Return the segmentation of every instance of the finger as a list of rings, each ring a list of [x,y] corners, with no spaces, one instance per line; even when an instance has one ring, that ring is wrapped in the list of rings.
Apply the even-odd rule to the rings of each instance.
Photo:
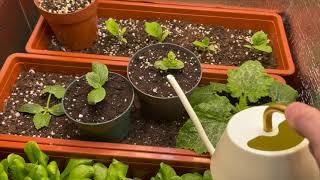
[[[315,155],[319,163],[320,159],[320,111],[317,109],[302,103],[293,103],[288,106],[288,107],[285,113],[287,119],[290,125],[300,134],[306,138],[310,141],[310,145],[312,149],[313,154]]]

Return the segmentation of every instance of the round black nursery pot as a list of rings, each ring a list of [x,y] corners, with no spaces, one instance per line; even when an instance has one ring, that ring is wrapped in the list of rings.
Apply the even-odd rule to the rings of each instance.
[[[93,89],[86,82],[85,76],[83,76],[73,82],[67,87],[65,95],[62,101],[64,110],[68,118],[74,122],[79,127],[81,136],[85,139],[92,139],[101,141],[118,142],[125,138],[128,134],[130,121],[130,113],[134,98],[134,91],[128,80],[120,74],[109,72],[109,79],[103,87],[105,88],[107,94],[104,100],[94,105],[89,105],[87,101],[87,94]],[[114,100],[119,102],[115,103],[114,104]],[[107,117],[103,116],[106,114]]]
[[[138,51],[131,59],[127,69],[128,79],[136,91],[140,99],[142,100],[141,107],[143,114],[153,119],[162,120],[175,120],[181,117],[185,111],[178,97],[168,81],[166,77],[169,74],[173,74],[187,96],[189,96],[194,89],[198,86],[202,76],[201,64],[196,55],[187,49],[175,44],[167,43],[160,43],[145,47]],[[154,62],[165,58],[170,51],[175,52],[177,59],[178,59],[184,62],[184,67],[180,70],[173,70],[161,71],[153,66]]]

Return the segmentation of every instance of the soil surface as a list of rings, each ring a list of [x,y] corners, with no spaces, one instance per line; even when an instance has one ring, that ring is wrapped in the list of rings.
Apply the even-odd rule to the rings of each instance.
[[[163,29],[169,30],[171,34],[166,38],[164,42],[172,43],[180,45],[192,51],[198,56],[202,63],[208,64],[225,65],[233,65],[238,66],[247,60],[259,60],[265,68],[277,68],[276,60],[272,52],[269,54],[249,49],[243,46],[249,43],[251,36],[257,31],[236,29],[230,29],[219,26],[211,25],[198,24],[177,20],[155,20],[162,25]],[[105,55],[118,56],[127,56],[131,57],[138,50],[148,45],[158,43],[153,37],[149,37],[144,30],[144,23],[147,22],[154,21],[155,19],[142,20],[128,19],[118,19],[117,21],[121,27],[127,27],[127,30],[124,36],[128,42],[127,44],[122,43],[108,32],[105,27],[105,22],[108,18],[99,18],[98,23],[98,38],[95,44],[90,48],[80,51],[80,52],[84,53]],[[217,53],[201,52],[191,43],[196,40],[200,41],[205,37],[209,37],[211,44],[218,48]],[[61,46],[54,35],[48,45],[48,49],[56,51],[63,51],[70,52],[71,50]],[[272,46],[272,41],[270,45]]]
[[[28,72],[22,72],[17,81],[15,87],[13,87],[11,95],[8,97],[5,110],[0,113],[0,134],[22,135],[26,136],[52,138],[75,139],[81,139],[78,128],[74,123],[65,116],[56,117],[52,117],[49,126],[41,129],[39,131],[35,129],[32,121],[33,115],[17,112],[17,109],[24,104],[30,102],[36,102],[42,105],[45,105],[47,97],[45,96],[40,96],[40,92],[44,87],[44,85],[61,85],[65,87],[74,80],[76,76],[65,75],[49,73],[42,73],[31,70]],[[176,142],[175,138],[178,133],[178,131],[185,122],[185,118],[170,122],[165,123],[142,117],[140,103],[138,99],[136,98],[132,107],[130,128],[128,136],[124,139],[122,143],[130,144],[147,145],[167,147],[175,147]],[[51,106],[60,101],[53,97],[51,101]]]
[[[41,8],[48,12],[58,14],[66,14],[70,13],[83,9],[91,4],[94,0],[39,0],[39,4],[40,8]]]
[[[89,105],[87,101],[87,96],[93,88],[88,84],[84,76],[83,76],[72,84],[72,85],[67,91],[63,102],[67,114],[73,118],[74,120],[79,121],[86,123],[100,123],[105,122],[111,120],[115,118],[121,114],[126,111],[132,101],[133,95],[133,90],[128,81],[124,77],[111,73],[109,76],[108,81],[104,84],[103,88],[105,88],[107,94],[104,100],[100,102],[95,105]]]
[[[133,84],[141,91],[150,95],[158,97],[175,97],[176,95],[174,90],[171,86],[166,77],[168,74],[172,74],[176,79],[184,92],[190,91],[200,81],[201,75],[201,65],[196,57],[189,51],[187,51],[172,45],[162,45],[160,44],[155,46],[151,46],[140,51],[134,56],[129,64],[128,69],[129,77]],[[173,70],[163,71],[156,69],[153,65],[155,61],[161,60],[168,56],[169,50],[175,53],[177,59],[184,62],[184,67],[180,70]]]

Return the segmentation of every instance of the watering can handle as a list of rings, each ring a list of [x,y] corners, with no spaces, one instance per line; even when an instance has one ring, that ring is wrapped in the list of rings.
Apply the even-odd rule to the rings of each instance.
[[[214,154],[215,149],[211,143],[204,130],[197,116],[189,102],[185,94],[174,77],[173,75],[167,75],[167,78],[171,85],[174,89],[188,114],[193,123],[196,128],[199,135],[204,144],[212,157],[213,153]]]
[[[273,128],[272,125],[272,116],[274,112],[276,112],[285,113],[286,107],[285,105],[279,104],[272,104],[274,105],[270,105],[264,112],[263,117],[263,128],[265,132],[271,132]]]

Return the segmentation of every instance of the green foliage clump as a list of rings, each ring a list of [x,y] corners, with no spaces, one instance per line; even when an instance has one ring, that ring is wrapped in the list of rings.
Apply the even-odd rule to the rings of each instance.
[[[124,35],[127,29],[127,27],[125,27],[121,28],[120,26],[114,19],[110,18],[105,22],[106,25],[106,29],[114,36],[118,38],[118,40],[124,43],[127,43],[127,41],[124,37]]]
[[[166,71],[170,69],[180,69],[184,68],[184,63],[180,60],[177,59],[175,53],[171,51],[170,51],[166,57],[161,60],[155,61],[154,66],[156,69],[160,69],[161,70]]]
[[[252,49],[254,49],[260,51],[266,52],[267,53],[271,53],[272,51],[272,47],[267,44],[269,44],[269,40],[267,34],[262,31],[258,31],[260,32],[256,32],[251,38],[250,45],[245,45],[243,46]]]
[[[145,22],[145,30],[149,36],[153,37],[160,42],[163,42],[170,33],[168,30],[163,30],[160,24],[156,22]]]

